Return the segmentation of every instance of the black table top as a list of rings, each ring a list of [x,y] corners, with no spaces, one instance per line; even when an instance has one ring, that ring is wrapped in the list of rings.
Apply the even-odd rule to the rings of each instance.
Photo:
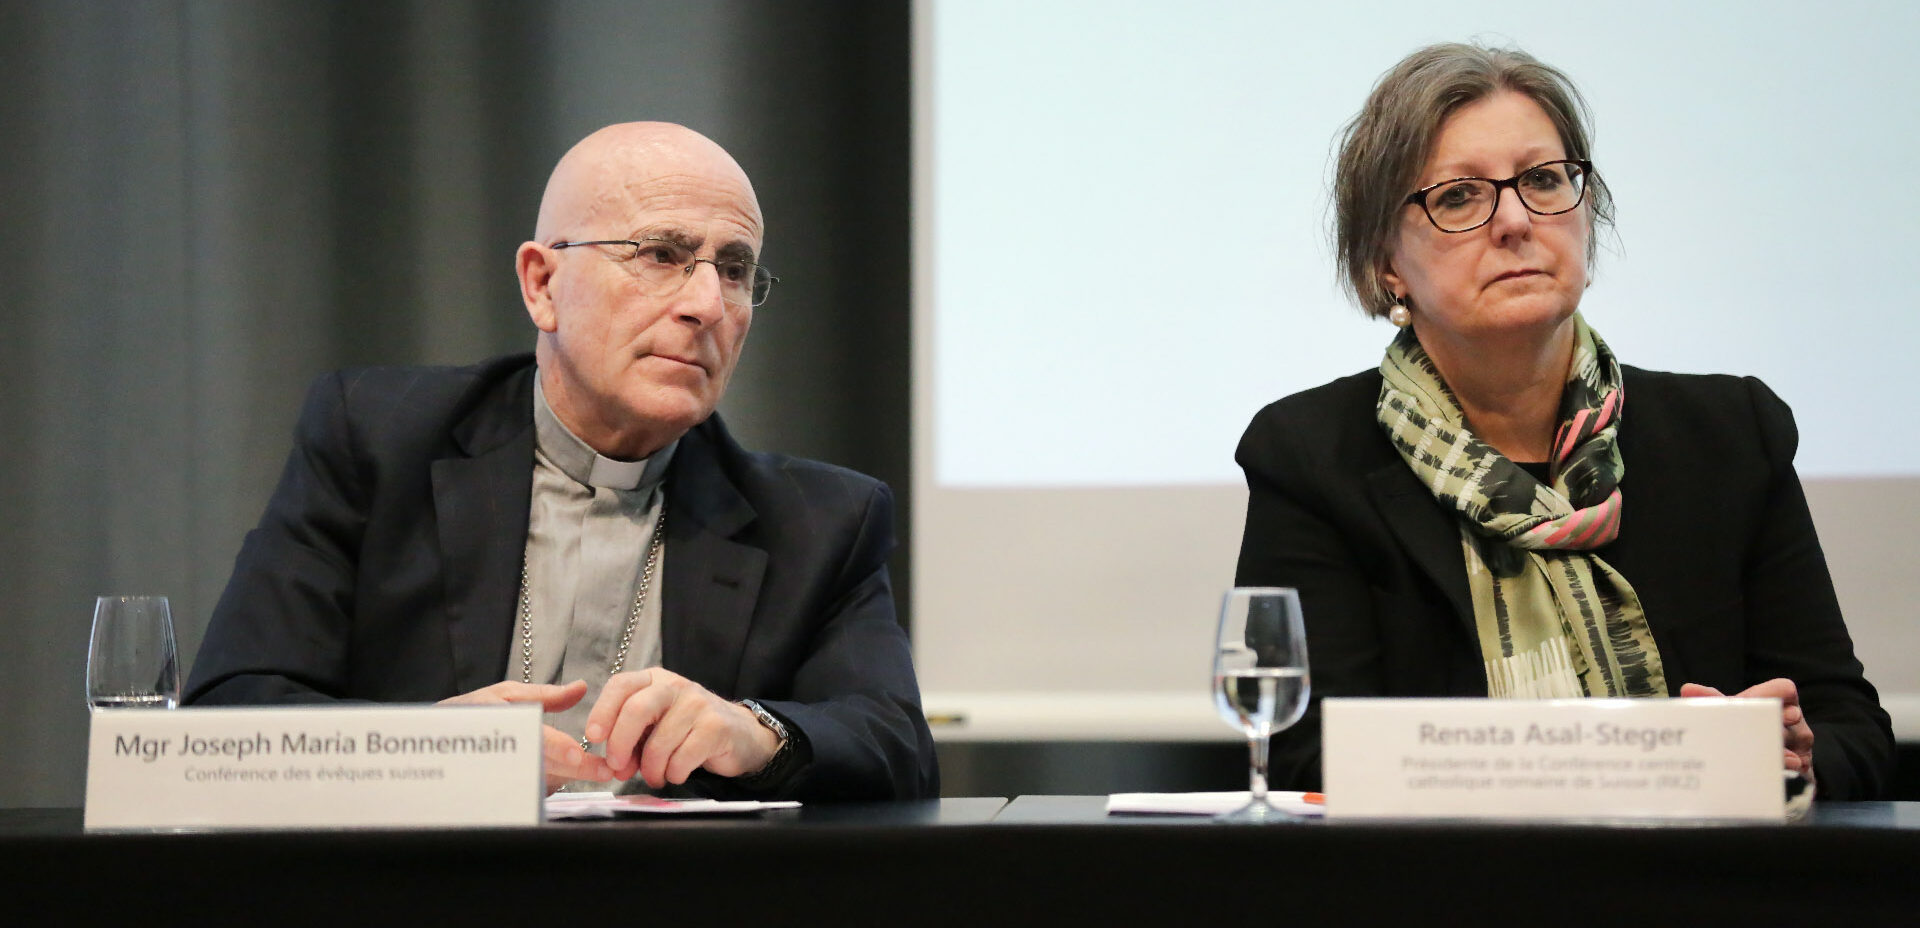
[[[752,817],[568,823],[493,829],[218,832],[183,834],[82,834],[79,810],[0,810],[0,853],[6,860],[8,924],[56,923],[81,911],[99,921],[152,921],[155,913],[209,923],[474,925],[563,920],[740,925],[910,925],[1059,923],[1168,924],[1245,920],[1250,911],[1287,924],[1729,924],[1910,924],[1920,920],[1920,803],[1829,803],[1802,824],[1693,827],[1555,824],[1333,822],[1315,825],[1217,826],[1198,818],[1104,815],[1104,796],[1022,796],[1009,805],[988,797],[891,804],[819,805]]]
[[[529,828],[570,830],[656,828],[679,829],[764,829],[771,825],[898,827],[973,825],[989,823],[1008,801],[998,797],[972,797],[898,802],[820,803],[748,814],[630,816],[609,820],[566,820],[549,822]],[[13,840],[83,835],[83,810],[76,808],[41,808],[37,809],[0,809],[0,849]],[[371,829],[331,830],[265,830],[168,833],[162,837],[185,838],[221,836],[364,835],[445,834],[449,832],[490,832],[504,829]],[[134,834],[94,834],[85,834],[90,839],[139,836]]]
[[[1783,825],[1686,821],[1673,822],[1581,823],[1549,822],[1511,823],[1472,821],[1436,822],[1346,822],[1309,819],[1273,826],[1370,827],[1573,828],[1852,828],[1912,830],[1920,840],[1920,802],[1816,802],[1805,820]],[[1115,825],[1210,826],[1216,824],[1208,816],[1136,814],[1110,815],[1105,811],[1107,796],[1022,795],[1013,800],[992,819],[998,825]]]
[[[882,803],[819,804],[747,815],[631,817],[614,820],[558,821],[537,826],[546,829],[639,828],[765,828],[771,825],[835,825],[873,828],[972,825],[1065,825],[1190,827],[1216,825],[1208,817],[1188,815],[1108,815],[1105,796],[1023,795],[1010,802],[997,796]],[[1346,823],[1309,819],[1295,824],[1312,826],[1371,827],[1579,828],[1584,827],[1842,828],[1920,830],[1920,802],[1817,802],[1808,819],[1786,826],[1685,822],[1660,825],[1649,823],[1606,824],[1445,822],[1437,823]],[[82,810],[75,808],[0,809],[0,841],[82,835]],[[358,833],[437,834],[442,831],[417,829],[358,829]],[[206,832],[212,834],[349,834],[354,832]]]

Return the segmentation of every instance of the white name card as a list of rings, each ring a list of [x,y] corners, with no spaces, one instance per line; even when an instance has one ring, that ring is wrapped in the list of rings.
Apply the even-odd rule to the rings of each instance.
[[[1329,699],[1323,702],[1323,775],[1328,818],[1646,819],[1651,818],[1784,820],[1785,810],[1782,776],[1783,733],[1779,700],[1702,698],[1629,700]]]
[[[541,711],[536,704],[488,706],[358,706],[96,710],[92,711],[84,820],[86,830],[129,830],[242,828],[515,826],[539,824],[543,797]]]

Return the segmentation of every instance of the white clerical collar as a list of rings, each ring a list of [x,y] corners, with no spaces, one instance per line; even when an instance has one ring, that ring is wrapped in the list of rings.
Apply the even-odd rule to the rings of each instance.
[[[651,490],[663,480],[677,446],[677,439],[647,458],[637,461],[621,461],[601,455],[568,429],[553,411],[547,400],[536,367],[535,374],[535,395],[533,407],[537,446],[563,473],[581,484],[620,490]]]

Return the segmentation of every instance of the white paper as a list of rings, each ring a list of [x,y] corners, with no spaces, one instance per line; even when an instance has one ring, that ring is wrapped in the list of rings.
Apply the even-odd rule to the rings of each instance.
[[[609,792],[584,792],[580,793],[556,793],[547,798],[545,808],[546,820],[604,819],[629,815],[722,814],[754,813],[767,810],[798,808],[802,805],[797,801],[727,801],[708,799],[670,799],[641,795],[620,796]]]
[[[1198,815],[1219,815],[1237,810],[1250,802],[1250,793],[1246,791],[1232,792],[1146,793],[1115,794],[1108,797],[1107,813]],[[1267,800],[1280,811],[1306,817],[1318,817],[1324,814],[1324,804],[1308,801],[1307,797],[1320,794],[1289,791],[1270,791]]]

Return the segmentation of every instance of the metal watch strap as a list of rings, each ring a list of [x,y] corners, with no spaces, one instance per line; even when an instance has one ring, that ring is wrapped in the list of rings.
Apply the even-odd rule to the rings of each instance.
[[[752,699],[740,699],[735,702],[752,712],[759,723],[774,733],[779,740],[779,745],[774,753],[760,770],[740,776],[737,780],[748,784],[776,779],[792,750],[793,739],[785,724],[757,701]]]

